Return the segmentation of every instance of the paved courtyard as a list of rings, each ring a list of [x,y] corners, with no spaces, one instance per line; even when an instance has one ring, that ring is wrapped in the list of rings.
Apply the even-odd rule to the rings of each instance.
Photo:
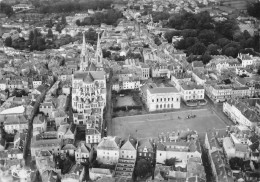
[[[117,98],[116,107],[129,106],[135,106],[136,104],[133,99],[132,96],[122,96],[124,97],[117,96]]]
[[[208,109],[198,109],[196,110],[189,110],[172,112],[166,113],[162,113],[142,115],[122,117],[117,117],[112,120],[112,126],[111,130],[109,134],[118,136],[122,137],[126,137],[130,134],[134,136],[139,138],[152,137],[157,137],[159,133],[164,132],[170,132],[174,130],[183,130],[188,129],[195,130],[199,133],[204,133],[208,130],[213,128],[220,129],[226,128],[226,125],[221,118],[212,111]],[[186,118],[188,114],[195,114],[197,118],[187,119]],[[178,116],[182,118],[178,120]]]

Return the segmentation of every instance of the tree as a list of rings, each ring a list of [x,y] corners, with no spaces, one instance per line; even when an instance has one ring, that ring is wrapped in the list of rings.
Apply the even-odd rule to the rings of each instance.
[[[81,26],[81,23],[79,19],[77,19],[75,23],[76,23],[77,26]]]
[[[214,44],[210,44],[207,48],[207,52],[208,51],[210,55],[219,55],[220,54],[219,49],[220,51],[220,47],[218,45]]]
[[[203,43],[206,45],[210,45],[208,44],[216,42],[215,41],[215,32],[211,30],[203,29],[205,30],[202,30],[199,34],[198,39]]]
[[[236,157],[232,158],[229,160],[229,161],[231,169],[236,170],[242,170],[242,169],[244,165],[242,164],[244,164],[243,159]]]
[[[45,42],[43,38],[41,37],[37,37],[37,50],[41,51],[45,49]]]
[[[67,24],[66,19],[65,15],[64,17],[63,15],[61,19],[61,24],[64,25],[66,25]]]
[[[243,35],[245,39],[247,39],[251,38],[251,37],[250,33],[246,30],[244,30]]]
[[[208,62],[209,64],[209,62],[212,58],[210,54],[207,52],[201,56],[203,57],[201,58],[204,65],[206,65]]]
[[[28,44],[31,45],[32,45],[34,39],[34,35],[33,31],[30,31],[29,35]]]
[[[257,18],[260,18],[260,2],[259,1],[257,2],[248,4],[247,11],[249,15]]]
[[[195,43],[192,47],[189,48],[189,52],[195,55],[203,55],[205,53],[206,49],[205,45],[203,43],[199,42]]]
[[[60,23],[59,22],[56,26],[56,32],[57,30],[60,34],[62,29],[62,28]]]
[[[154,39],[154,43],[158,46],[162,44],[161,39],[160,41],[159,37],[155,37]]]
[[[12,38],[11,37],[7,37],[5,40],[5,46],[10,47],[12,46]]]
[[[176,159],[177,158],[169,158],[171,159],[166,159],[165,162],[166,167],[167,166],[171,166],[175,167]]]
[[[216,43],[218,45],[222,48],[231,42],[230,41],[230,40],[226,38],[221,38],[217,40]]]
[[[145,159],[142,159],[138,160],[138,161],[135,168],[135,175],[142,178],[147,176],[148,174],[152,172],[152,166],[150,162]]]
[[[223,55],[234,57],[234,58],[237,57],[238,53],[238,50],[236,48],[232,47],[227,47],[229,48],[224,49],[223,53],[225,54]]]
[[[189,37],[197,37],[198,31],[193,29],[186,29],[182,31],[181,34],[184,38]]]
[[[48,28],[52,28],[53,27],[53,23],[51,18],[47,23],[46,26]]]
[[[0,9],[1,11],[0,12],[4,13],[9,17],[13,15],[14,13],[13,9],[12,8],[9,4],[1,3],[0,4]]]
[[[238,24],[237,26],[236,20],[232,19],[230,19],[220,22],[215,23],[215,30],[220,34],[224,36],[224,37],[229,39],[232,40],[234,32],[237,32],[239,29]]]
[[[47,37],[49,38],[53,38],[53,34],[52,29],[48,29]]]
[[[167,43],[171,43],[172,41],[172,37],[175,36],[180,36],[180,32],[176,31],[168,31],[164,34],[164,38],[169,42]]]

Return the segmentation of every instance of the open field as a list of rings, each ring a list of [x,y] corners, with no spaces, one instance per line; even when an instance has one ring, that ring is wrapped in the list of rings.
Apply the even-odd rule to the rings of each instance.
[[[179,111],[173,112],[152,114],[121,117],[114,118],[112,121],[111,135],[116,135],[122,137],[126,137],[130,134],[134,136],[139,138],[152,137],[157,137],[159,133],[164,132],[170,132],[174,130],[184,130],[188,129],[195,130],[199,133],[203,133],[210,129],[216,128],[217,129],[222,129],[226,127],[226,124],[212,111],[208,109],[198,109],[196,110],[192,110],[192,114],[196,114],[196,118],[186,119],[187,115],[191,114],[191,110]],[[177,119],[179,115],[182,119]]]

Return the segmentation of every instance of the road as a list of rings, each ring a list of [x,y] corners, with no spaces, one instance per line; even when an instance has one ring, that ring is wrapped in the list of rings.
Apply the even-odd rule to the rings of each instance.
[[[111,102],[112,94],[112,78],[111,80],[112,74],[112,70],[110,70],[109,81],[106,86],[107,92],[106,106],[104,114],[104,120],[102,130],[102,136],[104,136],[104,130],[106,127],[107,131],[107,135],[112,135],[112,100]]]
[[[226,123],[224,124],[231,126],[229,125],[234,125],[234,123],[227,117],[223,111],[223,103],[214,103],[209,97],[205,95],[205,99],[208,101],[207,106],[220,118],[222,118],[220,119]]]
[[[38,113],[39,107],[41,103],[42,103],[44,99],[46,94],[50,88],[51,88],[53,84],[44,90],[42,93],[37,99],[34,105],[34,107],[31,114],[29,119],[28,120],[28,132],[26,138],[24,147],[23,152],[23,157],[25,161],[25,165],[28,166],[30,165],[31,161],[31,154],[30,156],[31,150],[30,151],[31,145],[31,139],[33,135],[33,122],[34,118]]]

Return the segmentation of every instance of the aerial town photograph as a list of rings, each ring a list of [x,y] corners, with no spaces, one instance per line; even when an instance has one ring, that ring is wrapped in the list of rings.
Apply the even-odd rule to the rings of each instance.
[[[260,0],[0,0],[0,182],[260,182]]]

